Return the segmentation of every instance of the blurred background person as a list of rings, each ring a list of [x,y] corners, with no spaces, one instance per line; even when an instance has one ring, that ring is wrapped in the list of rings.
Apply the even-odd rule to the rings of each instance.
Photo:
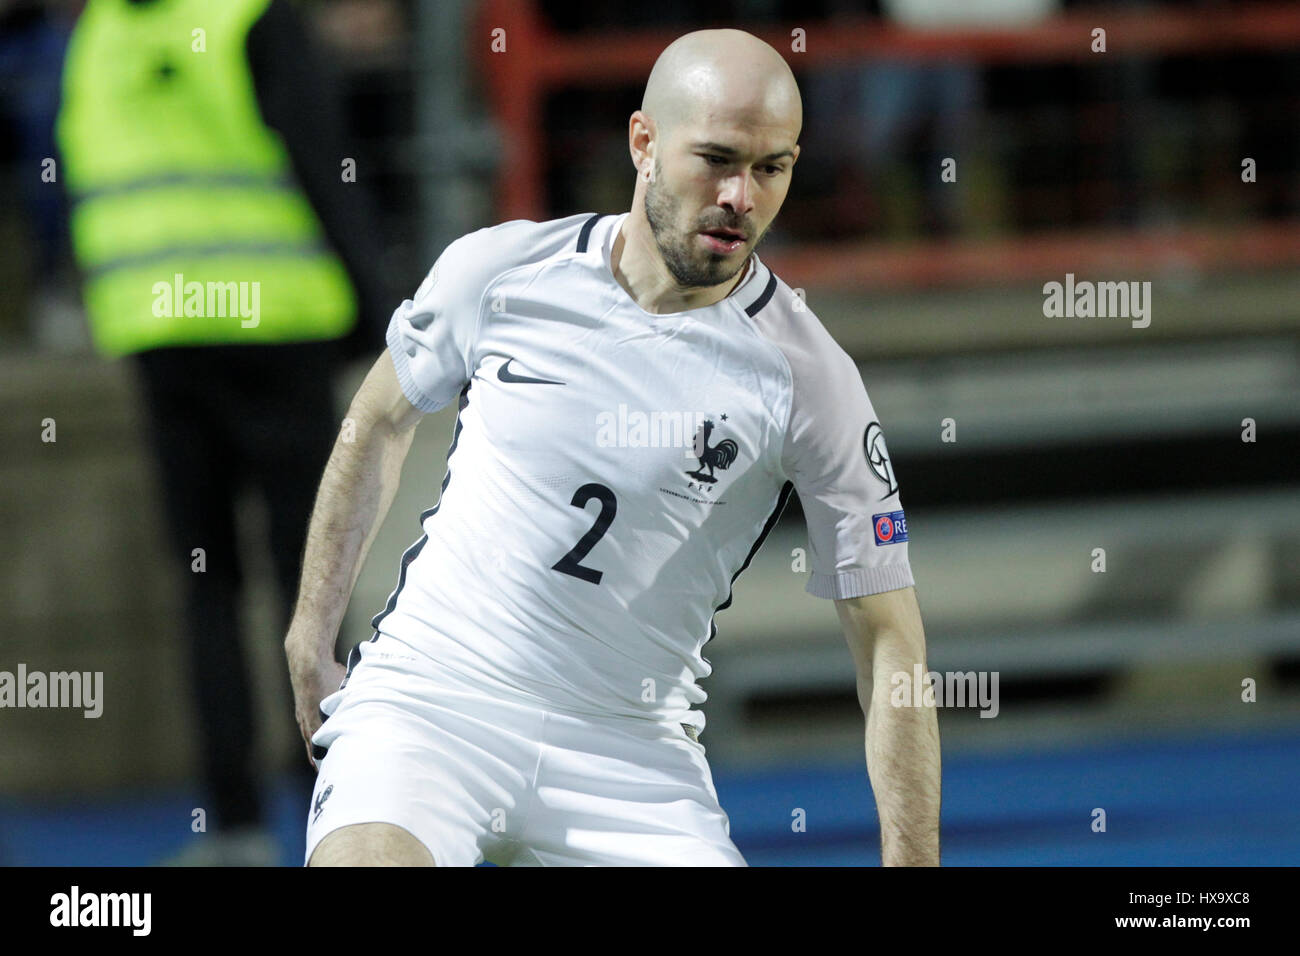
[[[315,486],[339,428],[331,388],[341,359],[378,352],[389,306],[379,233],[340,125],[340,109],[331,73],[288,0],[90,0],[78,20],[68,47],[57,128],[61,166],[71,205],[71,234],[95,348],[106,358],[129,356],[139,377],[165,504],[172,559],[185,566],[184,626],[198,733],[194,743],[209,801],[209,835],[174,862],[215,865],[273,864],[279,851],[265,828],[254,694],[241,623],[242,569],[235,506],[247,484],[265,500],[271,560],[279,590],[281,625],[287,625]],[[312,769],[301,758],[292,764],[304,804],[310,799]],[[278,641],[282,634],[254,634],[258,641]]]
[[[877,232],[894,239],[913,239],[923,235],[949,236],[974,231],[960,194],[934,174],[945,157],[962,157],[965,174],[973,177],[982,159],[971,155],[976,144],[973,134],[982,105],[984,75],[975,60],[955,54],[936,63],[884,56],[810,72],[810,95],[828,108],[819,111],[809,138],[822,147],[821,162],[830,175],[829,194],[840,211],[835,221],[846,236]],[[881,0],[882,22],[920,30],[964,28],[1023,23],[1042,18],[1056,7],[1056,0],[993,0],[977,4],[929,0]],[[863,4],[831,0],[827,12],[832,21],[862,22]]]

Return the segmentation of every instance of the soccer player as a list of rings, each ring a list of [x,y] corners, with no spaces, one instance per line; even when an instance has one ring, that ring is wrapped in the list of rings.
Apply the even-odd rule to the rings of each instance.
[[[699,737],[713,619],[794,491],[808,520],[812,595],[833,599],[854,657],[866,723],[866,758],[880,816],[885,865],[937,865],[940,761],[935,710],[890,705],[890,675],[925,666],[924,637],[907,557],[906,526],[883,435],[855,364],[754,251],[782,206],[799,152],[802,106],[794,76],[776,50],[741,30],[705,30],[682,36],[661,53],[629,125],[629,148],[638,176],[629,213],[503,223],[450,243],[414,295],[392,315],[386,345],[351,404],[355,438],[337,442],[322,480],[308,536],[300,594],[285,645],[295,683],[296,713],[319,776],[307,822],[307,863],[316,865],[745,865],[731,838]],[[330,652],[359,568],[394,496],[417,421],[454,401],[459,411],[438,503],[421,515],[423,535],[403,554],[396,588],[343,671]]]

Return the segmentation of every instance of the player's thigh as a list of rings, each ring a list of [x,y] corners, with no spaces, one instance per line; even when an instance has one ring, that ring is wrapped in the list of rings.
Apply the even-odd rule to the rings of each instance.
[[[689,740],[677,726],[592,721],[548,714],[544,756],[539,770],[537,795],[531,811],[525,848],[514,861],[515,865],[682,866],[745,866],[745,860],[730,838],[728,817],[719,804],[703,747]]]
[[[440,866],[473,866],[509,838],[495,822],[506,814],[515,817],[536,763],[541,713],[507,709],[491,701],[429,684],[422,676],[364,659],[354,670],[346,688],[321,703],[329,717],[313,737],[313,744],[327,749],[320,766],[307,822],[306,855],[310,860],[317,846],[334,832],[357,824],[387,823],[414,836]]]
[[[308,863],[312,867],[346,866],[436,866],[431,852],[413,835],[401,827],[385,823],[364,823],[345,826],[330,832],[318,843]]]
[[[479,790],[467,777],[466,768],[478,760],[474,741],[459,741],[442,728],[430,725],[398,703],[353,697],[324,723],[312,742],[328,748],[320,764],[306,827],[306,859],[313,860],[318,846],[341,832],[360,832],[369,839],[374,833],[355,829],[380,824],[410,835],[441,866],[472,865],[480,860],[490,808],[501,800]],[[344,837],[349,852],[360,846],[369,854],[369,846]]]

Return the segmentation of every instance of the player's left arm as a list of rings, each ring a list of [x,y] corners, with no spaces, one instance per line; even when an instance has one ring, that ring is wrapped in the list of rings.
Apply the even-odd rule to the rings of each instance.
[[[876,800],[882,835],[882,864],[888,866],[939,865],[939,819],[941,796],[941,763],[936,708],[911,699],[909,706],[894,706],[891,693],[897,675],[904,675],[910,686],[914,673],[927,674],[925,635],[913,586],[834,601],[856,667],[858,698],[866,720],[865,750],[868,772]]]
[[[833,599],[856,664],[858,696],[866,721],[865,748],[868,773],[878,808],[884,865],[938,865],[939,856],[940,750],[935,708],[891,706],[893,676],[902,672],[910,682],[917,666],[926,674],[925,640],[908,553],[909,532],[899,485],[878,418],[857,365],[803,305],[790,309],[788,321],[772,327],[790,366],[792,393],[782,464],[801,502],[808,533],[809,580],[804,590],[818,598]]]

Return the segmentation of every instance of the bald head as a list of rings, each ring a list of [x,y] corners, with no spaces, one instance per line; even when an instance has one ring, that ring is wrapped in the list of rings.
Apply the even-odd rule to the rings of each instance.
[[[802,124],[802,104],[796,81],[784,58],[772,47],[751,34],[733,28],[690,32],[670,44],[657,59],[645,88],[641,109],[655,124],[657,137],[666,138],[683,123],[707,125],[717,122],[788,130],[792,141],[797,140]]]
[[[620,279],[648,312],[692,308],[724,298],[775,219],[787,194],[800,148],[802,106],[797,84],[783,57],[769,45],[742,30],[722,29],[691,32],[671,43],[657,59],[646,86],[642,106],[628,117],[628,154],[638,174],[630,214],[621,234],[627,245],[619,257]]]

